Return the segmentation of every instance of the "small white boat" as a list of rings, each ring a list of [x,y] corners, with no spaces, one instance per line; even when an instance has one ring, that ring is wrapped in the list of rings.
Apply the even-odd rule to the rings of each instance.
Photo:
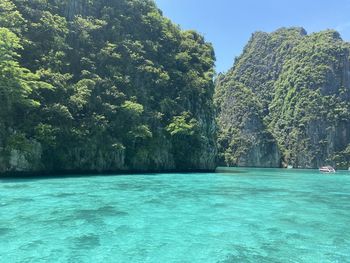
[[[288,165],[287,168],[288,169],[293,169],[293,166],[292,165]]]
[[[323,173],[334,173],[336,172],[334,168],[331,166],[326,166],[319,168],[319,171]]]

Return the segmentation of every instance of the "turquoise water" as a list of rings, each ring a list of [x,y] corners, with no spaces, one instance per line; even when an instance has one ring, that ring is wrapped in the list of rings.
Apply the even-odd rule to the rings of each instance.
[[[158,263],[177,262],[218,262],[222,263],[239,262],[350,262],[350,173],[346,172],[323,176],[316,171],[237,169],[241,173],[229,174],[160,174],[25,180],[0,180],[0,261],[5,263],[20,262],[152,262]]]

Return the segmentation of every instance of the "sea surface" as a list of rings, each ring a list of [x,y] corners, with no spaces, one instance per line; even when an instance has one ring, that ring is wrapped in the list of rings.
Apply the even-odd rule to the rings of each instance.
[[[8,263],[17,262],[112,262],[197,263],[264,262],[350,262],[350,172],[346,171],[330,175],[321,174],[317,171],[270,169],[234,169],[232,174],[211,173],[207,174],[161,174],[59,178],[46,178],[9,180],[0,180],[0,262]]]

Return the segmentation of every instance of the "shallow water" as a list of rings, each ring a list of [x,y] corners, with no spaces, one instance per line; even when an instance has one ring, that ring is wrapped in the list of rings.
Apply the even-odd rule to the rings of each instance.
[[[218,262],[222,263],[239,262],[350,262],[350,172],[344,172],[333,175],[322,175],[315,171],[304,171],[269,169],[236,169],[241,173],[227,174],[169,174],[137,175],[25,180],[0,180],[0,261],[8,263],[15,262],[162,262]]]

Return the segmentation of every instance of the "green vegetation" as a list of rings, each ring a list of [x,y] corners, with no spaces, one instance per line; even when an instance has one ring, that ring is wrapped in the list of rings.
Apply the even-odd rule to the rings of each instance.
[[[203,37],[194,31],[182,31],[163,16],[151,0],[94,0],[42,1],[2,0],[0,4],[0,94],[2,102],[0,109],[0,171],[24,170],[28,171],[43,170],[47,171],[68,170],[98,170],[139,169],[214,168],[215,148],[212,98],[214,91],[213,78],[214,54],[212,46],[204,41]]]
[[[346,168],[350,166],[347,147],[350,141],[350,96],[349,61],[350,45],[342,40],[337,32],[330,30],[308,35],[300,28],[283,28],[270,34],[258,32],[254,34],[242,54],[237,60],[233,68],[226,74],[218,79],[215,100],[219,107],[218,121],[220,128],[218,140],[221,162],[229,164],[242,165],[238,160],[246,157],[250,151],[261,151],[262,144],[266,139],[252,141],[244,137],[237,146],[237,134],[252,134],[257,138],[263,133],[272,137],[277,147],[267,148],[261,153],[261,158],[268,156],[274,148],[276,155],[281,154],[283,165],[291,164],[295,167],[317,167],[327,164],[332,164],[340,168]],[[242,127],[240,118],[247,118],[251,122],[260,122],[264,124],[259,131],[255,130],[256,125],[250,128]],[[248,91],[242,97],[242,92],[237,88],[243,85]],[[235,129],[235,133],[227,134],[228,128]],[[235,125],[230,119],[238,120],[239,125]],[[264,162],[256,165],[261,166],[270,166]],[[236,106],[229,102],[235,101]],[[220,140],[224,137],[225,141]]]
[[[337,32],[329,30],[309,35],[301,28],[282,28],[273,33],[255,32],[231,71],[217,76],[214,96],[214,50],[196,31],[183,31],[164,17],[152,0],[62,0],[2,0],[0,4],[0,141],[0,172],[13,171],[101,171],[124,170],[207,169],[215,167],[218,147],[218,160],[221,165],[272,167],[287,165],[298,167],[317,167],[328,163],[344,169],[350,166],[349,154],[350,136],[350,45],[342,40]],[[217,123],[215,123],[215,109],[217,113]]]

